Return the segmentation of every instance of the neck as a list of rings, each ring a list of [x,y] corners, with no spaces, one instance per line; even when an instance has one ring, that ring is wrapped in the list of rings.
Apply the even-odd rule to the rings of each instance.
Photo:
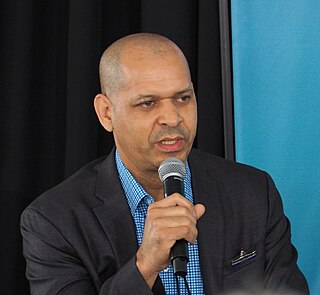
[[[157,173],[154,175],[150,175],[146,176],[144,175],[140,175],[132,174],[135,178],[141,185],[146,191],[149,194],[153,197],[155,201],[158,201],[164,198],[164,194],[163,185]]]
[[[156,202],[157,201],[163,199],[164,195],[163,185],[159,177],[158,172],[157,170],[151,170],[145,171],[140,169],[131,163],[125,156],[121,156],[121,155],[118,149],[118,151],[122,162],[123,163],[133,176],[140,184],[148,194],[152,196]]]
[[[159,177],[158,170],[155,166],[149,165],[149,167],[139,167],[126,156],[126,154],[121,152],[121,149],[118,148],[118,153],[122,162],[134,177],[140,184],[148,194],[149,194],[153,197],[156,202],[164,198],[164,193],[163,184]]]

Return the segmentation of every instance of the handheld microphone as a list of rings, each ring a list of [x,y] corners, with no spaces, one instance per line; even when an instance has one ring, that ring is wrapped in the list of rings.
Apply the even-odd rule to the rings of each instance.
[[[163,183],[164,188],[164,192],[165,198],[174,193],[178,193],[184,196],[184,191],[183,180],[186,175],[186,170],[185,165],[180,159],[174,158],[168,158],[162,162],[158,170],[158,172],[160,179]],[[178,239],[171,249],[170,255],[170,259],[173,267],[173,271],[176,276],[180,276],[185,277],[187,274],[187,264],[189,259],[187,242],[183,239],[179,240]]]

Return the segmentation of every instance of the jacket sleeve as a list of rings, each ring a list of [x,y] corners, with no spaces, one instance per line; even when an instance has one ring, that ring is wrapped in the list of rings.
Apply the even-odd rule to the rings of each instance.
[[[23,238],[23,253],[27,263],[26,270],[27,279],[29,279],[31,295],[59,294],[77,295],[132,294],[132,289],[137,294],[153,294],[142,276],[138,270],[135,263],[135,257],[132,258],[114,274],[102,281],[93,280],[92,276],[77,253],[61,233],[49,220],[36,210],[27,207],[21,217],[21,231]]]
[[[297,252],[291,241],[291,235],[290,222],[284,215],[282,202],[279,194],[270,176],[267,175],[269,202],[269,208],[267,229],[266,236],[266,253],[265,288],[279,292],[293,291],[299,294],[309,294],[308,286],[305,278],[297,266]]]

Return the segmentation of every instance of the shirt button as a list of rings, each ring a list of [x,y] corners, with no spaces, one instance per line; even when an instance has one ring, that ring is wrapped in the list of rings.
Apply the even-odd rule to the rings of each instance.
[[[152,202],[153,201],[149,198],[147,198],[147,203],[149,206]]]

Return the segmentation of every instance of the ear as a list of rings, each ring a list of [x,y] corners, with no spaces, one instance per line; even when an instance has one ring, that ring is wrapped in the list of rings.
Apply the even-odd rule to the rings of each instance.
[[[101,124],[108,132],[112,132],[113,130],[112,117],[111,113],[112,109],[112,104],[108,97],[106,95],[102,94],[97,94],[94,100],[94,107],[99,120]]]

